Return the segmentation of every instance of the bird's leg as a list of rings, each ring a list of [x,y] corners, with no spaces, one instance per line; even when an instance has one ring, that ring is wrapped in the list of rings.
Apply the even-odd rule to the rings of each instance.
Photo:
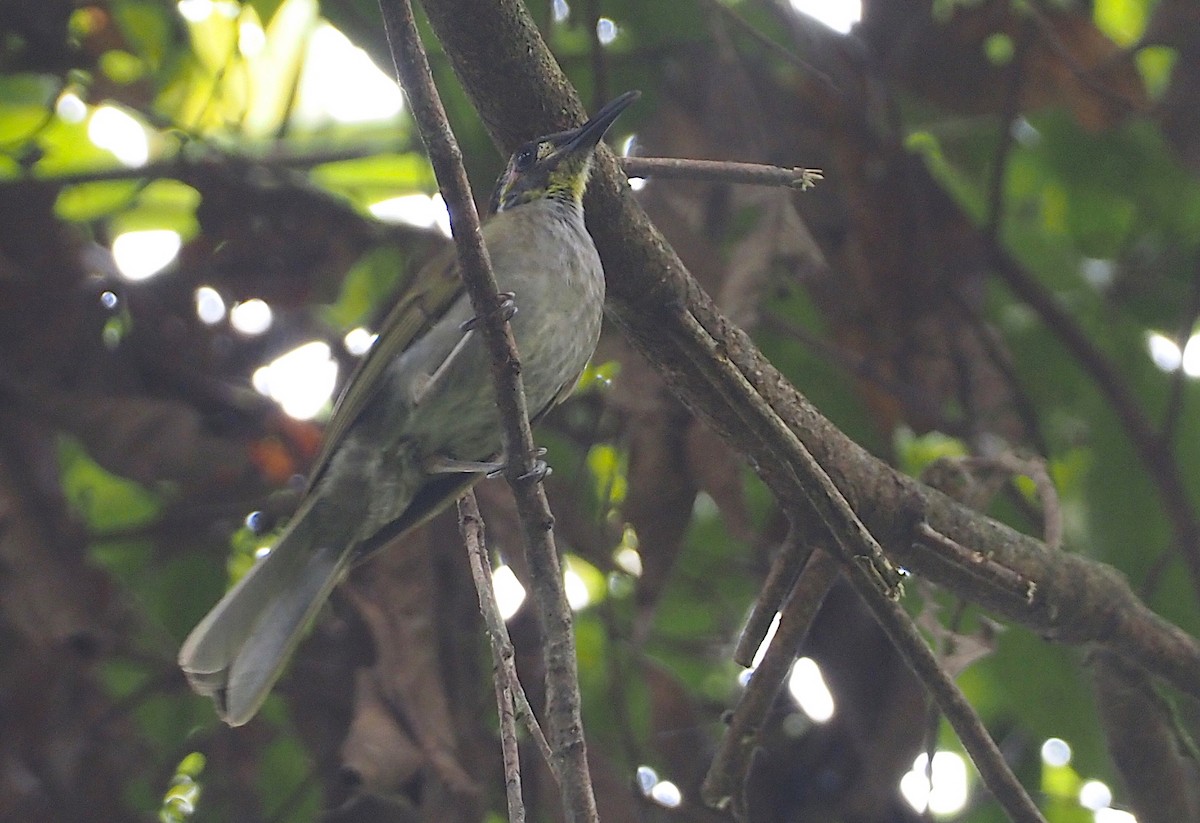
[[[433,455],[424,462],[424,470],[430,474],[485,474],[490,477],[495,473],[502,472],[506,466],[503,462],[491,461],[468,461],[437,455]]]
[[[552,469],[546,461],[540,458],[547,452],[544,448],[539,448],[535,450],[535,455],[530,470],[517,478],[518,481],[527,481],[531,480],[540,482],[552,474]]]
[[[517,312],[517,307],[514,301],[515,296],[515,292],[498,292],[499,302],[494,312],[501,315],[505,321],[510,320]],[[480,316],[474,316],[460,324],[460,329],[465,332],[471,331],[477,327],[480,321]]]
[[[467,461],[438,455],[434,455],[426,459],[424,466],[426,472],[432,474],[482,473],[490,479],[503,473],[508,467],[508,462],[503,460],[489,461]],[[533,464],[529,472],[524,473],[517,479],[521,481],[535,479],[540,481],[551,474],[552,470],[542,458],[547,451],[543,448],[535,449]]]

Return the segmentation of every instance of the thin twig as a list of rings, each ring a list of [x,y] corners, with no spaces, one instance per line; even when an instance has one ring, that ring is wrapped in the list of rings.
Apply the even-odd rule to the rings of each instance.
[[[503,674],[512,693],[517,710],[530,734],[557,780],[558,772],[551,750],[519,679],[515,664],[515,651],[504,620],[495,597],[489,560],[484,539],[484,524],[473,490],[468,490],[458,501],[459,524],[467,547],[473,577],[480,603],[480,608],[493,650],[497,658],[498,675]]]
[[[628,193],[629,187],[609,152],[599,151],[588,194],[590,229],[606,266],[609,314],[635,348],[657,366],[667,385],[739,452],[747,454],[775,495],[788,505],[802,505],[802,492],[784,470],[779,437],[769,430],[760,403],[774,410],[854,496],[862,514],[905,566],[994,613],[1064,644],[1096,643],[1122,654],[1189,695],[1200,696],[1200,642],[1148,608],[1112,568],[1077,554],[1046,551],[1041,542],[933,492],[869,454],[833,425],[770,363],[746,333],[722,315]],[[431,26],[443,44],[447,58],[496,142],[511,150],[534,134],[564,128],[563,113],[580,110],[568,80],[559,68],[521,3],[490,0],[424,0]],[[915,500],[933,526],[966,545],[974,545],[1039,584],[1039,591],[1054,608],[1030,608],[1024,600],[980,583],[977,578],[911,541],[911,522],[901,517],[901,501]],[[717,370],[711,358],[692,346],[680,305],[700,319],[745,380],[739,383]]]
[[[795,585],[798,577],[806,567],[812,554],[812,547],[802,538],[800,530],[792,524],[785,539],[780,546],[733,653],[734,661],[745,668],[750,666],[784,600]]]
[[[1175,547],[1182,557],[1190,575],[1194,593],[1200,594],[1200,525],[1178,463],[1168,444],[1155,429],[1131,388],[1118,372],[1112,362],[1088,337],[1079,325],[1059,303],[1052,293],[1033,278],[994,241],[987,244],[994,270],[1014,294],[1038,314],[1046,327],[1068,351],[1090,377],[1107,400],[1124,428],[1144,469],[1156,487],[1173,530]]]
[[[1013,125],[1020,113],[1021,94],[1024,84],[1023,63],[1029,41],[1028,28],[1022,27],[1015,44],[1012,58],[1007,68],[1007,81],[1000,116],[1001,128],[997,145],[989,171],[987,205],[983,232],[988,238],[998,237],[1004,216],[1005,194],[1004,187],[1009,158],[1016,143]]]
[[[830,342],[801,325],[770,310],[763,310],[760,319],[762,326],[795,340],[825,362],[879,388],[890,395],[907,409],[931,423],[937,430],[955,437],[965,438],[968,433],[963,420],[950,418],[941,404],[931,394],[900,378],[885,373],[872,358]]]
[[[706,181],[795,188],[803,191],[813,188],[818,180],[824,179],[821,169],[800,167],[789,168],[762,164],[737,162],[670,158],[623,157],[619,160],[628,177],[701,180]]]
[[[939,532],[927,523],[921,523],[916,526],[915,535],[922,544],[931,549],[945,554],[962,568],[968,569],[985,581],[998,588],[1002,588],[1031,602],[1036,594],[1036,584],[1024,578],[1017,573],[999,564],[982,553],[967,548]]]
[[[491,567],[485,544],[483,520],[473,490],[469,490],[458,499],[459,528],[468,551],[472,574],[485,624],[488,628],[493,661],[493,677],[496,696],[500,738],[505,777],[505,787],[510,823],[524,823],[525,813],[522,796],[519,751],[513,707],[515,696],[520,687],[513,664],[513,649],[495,598],[491,574]],[[541,737],[539,744],[553,769],[553,761],[545,740]],[[540,738],[540,731],[535,722],[533,726]]]
[[[899,598],[901,578],[899,572],[886,556],[828,476],[817,463],[806,446],[754,389],[747,379],[717,346],[716,341],[693,314],[684,311],[683,324],[691,341],[710,358],[709,363],[715,365],[725,377],[739,383],[748,397],[758,398],[752,401],[771,430],[786,446],[784,457],[793,473],[799,475],[798,484],[837,541],[840,547],[860,553],[852,555],[855,564],[869,569],[875,580],[875,586],[892,598]]]
[[[560,772],[560,785],[565,814],[570,823],[595,823],[598,819],[589,771],[583,730],[572,619],[552,530],[554,521],[539,477],[532,471],[535,452],[515,340],[506,318],[494,309],[500,305],[498,289],[485,246],[460,151],[446,119],[408,0],[379,0],[389,46],[451,216],[452,231],[461,264],[460,270],[481,334],[491,355],[493,384],[501,420],[507,479],[512,487],[523,532],[535,606],[543,634],[546,687],[546,724],[552,751]]]
[[[1138,113],[1146,114],[1146,106],[1121,94],[1093,75],[1097,68],[1106,68],[1106,61],[1095,67],[1086,67],[1081,64],[1055,29],[1054,24],[1037,2],[1025,3],[1022,10],[1030,15],[1049,47],[1061,60],[1070,73],[1084,86],[1099,97],[1107,100],[1118,106],[1121,110],[1120,114]]]
[[[813,552],[796,582],[788,601],[780,613],[779,625],[759,664],[754,670],[738,703],[729,718],[728,725],[701,788],[701,796],[708,805],[720,809],[730,808],[739,819],[745,819],[745,801],[742,789],[762,724],[795,659],[797,651],[830,587],[838,575],[838,563],[828,552],[818,550]]]
[[[685,311],[682,320],[692,342],[707,355],[707,362],[719,369],[723,378],[738,384],[778,441],[786,467],[824,521],[842,556],[842,569],[904,659],[932,695],[955,730],[990,791],[1013,821],[1020,823],[1045,823],[1043,817],[1007,764],[976,713],[948,673],[944,671],[897,599],[898,585],[893,578],[894,568],[883,554],[881,547],[811,452],[756,391],[736,365],[717,346],[716,341],[690,312]]]
[[[825,95],[837,98],[842,98],[842,91],[830,76],[785,46],[772,39],[753,25],[735,9],[717,0],[702,0],[703,4],[709,7],[710,11],[727,19],[770,51],[818,81],[818,87]]]

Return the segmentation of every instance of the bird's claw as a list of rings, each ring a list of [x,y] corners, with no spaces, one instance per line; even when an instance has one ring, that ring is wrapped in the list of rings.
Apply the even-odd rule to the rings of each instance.
[[[538,458],[532,462],[530,470],[517,478],[518,481],[532,481],[539,482],[543,481],[552,474],[552,469],[546,461]]]
[[[518,309],[515,303],[515,293],[510,291],[498,293],[499,301],[494,311],[497,314],[505,321],[511,320],[516,314]],[[468,332],[474,330],[478,325],[480,321],[480,316],[474,316],[460,324],[460,329],[464,332]]]
[[[533,453],[533,460],[530,470],[520,475],[516,481],[536,480],[540,481],[552,474],[552,469],[542,458],[546,453],[546,448],[536,448]],[[508,467],[508,463],[498,463],[495,468],[487,472],[485,476],[490,479],[502,475]]]

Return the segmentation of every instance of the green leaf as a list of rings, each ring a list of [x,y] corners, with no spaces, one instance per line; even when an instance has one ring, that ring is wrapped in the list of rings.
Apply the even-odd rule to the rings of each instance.
[[[127,85],[137,81],[145,75],[147,68],[142,59],[132,53],[115,49],[110,49],[101,54],[98,60],[99,68],[104,75],[118,85]]]
[[[146,66],[157,68],[165,62],[169,51],[177,45],[175,36],[177,17],[173,5],[149,0],[119,0],[111,4],[112,13],[126,40],[136,48],[138,62],[144,72]]]
[[[108,531],[142,525],[153,521],[163,505],[159,497],[136,483],[108,472],[88,456],[78,441],[63,436],[58,443],[58,455],[64,495],[73,509],[79,513],[92,531]]]
[[[385,306],[398,287],[402,275],[412,267],[408,253],[393,246],[381,245],[370,250],[360,257],[344,278],[340,295],[335,303],[325,310],[326,320],[336,328],[348,330],[357,326],[369,325],[376,313]]]
[[[1135,62],[1149,95],[1154,99],[1160,99],[1162,95],[1168,88],[1174,67],[1179,57],[1179,52],[1166,46],[1149,46],[1138,49],[1135,55]]]
[[[611,445],[602,443],[595,445],[588,451],[587,464],[593,479],[596,495],[604,511],[620,504],[625,498],[627,490],[627,454]]]
[[[965,443],[958,439],[938,432],[932,432],[922,435],[917,435],[907,427],[899,427],[894,434],[894,445],[898,464],[901,470],[914,477],[919,476],[926,467],[939,459],[962,457],[968,456],[970,452]]]
[[[65,187],[56,198],[55,212],[61,219],[71,222],[87,222],[110,215],[120,209],[128,207],[134,200],[140,186],[139,181],[103,181],[105,182],[87,183]]]
[[[201,195],[196,189],[179,181],[168,179],[159,179],[148,184],[139,193],[133,206],[115,215],[111,222],[111,230],[114,235],[122,232],[157,229],[170,229],[178,232],[185,241],[196,235],[200,231],[195,212],[201,201]]]
[[[1148,10],[1146,0],[1095,0],[1093,16],[1097,27],[1119,46],[1128,47],[1134,44],[1145,29]]]
[[[57,79],[47,75],[26,73],[22,74],[0,74],[0,144],[17,145],[34,137],[40,127],[46,124],[59,86]]]
[[[430,194],[437,192],[437,184],[428,161],[423,155],[413,152],[401,153],[385,153],[362,158],[325,164],[315,167],[310,173],[310,178],[314,184],[345,197],[359,207],[364,208],[386,199],[413,193]]]

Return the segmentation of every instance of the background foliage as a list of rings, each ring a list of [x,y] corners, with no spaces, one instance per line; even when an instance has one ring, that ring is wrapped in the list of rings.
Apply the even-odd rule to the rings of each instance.
[[[257,721],[226,730],[173,666],[177,643],[268,540],[319,442],[320,421],[296,420],[263,394],[261,367],[313,340],[330,353],[301,367],[310,387],[353,368],[351,329],[373,327],[404,280],[444,241],[427,196],[400,222],[380,202],[437,191],[407,116],[356,118],[348,80],[316,58],[333,25],[391,74],[374,2],[151,0],[0,2],[0,745],[0,820],[473,820],[502,808],[486,659],[454,521],[445,518],[354,572]],[[1039,460],[1055,484],[1065,547],[1119,568],[1156,611],[1197,634],[1198,580],[1185,561],[1200,474],[1194,331],[1200,310],[1200,14],[1185,0],[1032,3],[871,0],[850,39],[771,1],[558,0],[531,4],[544,35],[591,109],[628,87],[645,93],[617,129],[643,154],[823,167],[826,179],[811,193],[652,180],[638,196],[701,283],[826,415],[863,445],[911,473],[961,455],[1032,460],[983,505],[1016,527],[1042,534]],[[752,470],[670,396],[649,365],[610,331],[579,393],[538,432],[555,470],[549,485],[562,543],[588,600],[577,622],[586,721],[604,820],[721,817],[700,807],[696,791],[739,685],[729,651],[787,525]],[[800,653],[817,661],[834,700],[834,718],[821,724],[782,694],[750,780],[756,820],[917,820],[896,788],[933,731],[938,749],[958,749],[852,593],[835,586]],[[1117,809],[1130,805],[1109,759],[1085,650],[1051,644],[912,580],[906,602],[948,661],[968,665],[959,681],[1052,823],[1117,820],[1079,805],[1084,779],[1110,784]],[[480,201],[502,164],[431,37],[435,68]],[[491,546],[522,577],[517,528],[505,488],[481,487]],[[166,243],[162,270],[144,278],[115,252],[121,236]],[[528,684],[539,682],[535,621],[522,609],[511,623]],[[1001,820],[973,777],[966,805],[949,819]],[[239,332],[236,308],[259,300],[273,311],[269,329]],[[554,808],[549,778],[528,764],[527,790],[534,808]],[[1052,736],[1074,750],[1069,765],[1047,765],[1040,748]],[[1197,729],[1196,706],[1170,694],[1180,731]],[[366,96],[386,106],[386,83]]]

